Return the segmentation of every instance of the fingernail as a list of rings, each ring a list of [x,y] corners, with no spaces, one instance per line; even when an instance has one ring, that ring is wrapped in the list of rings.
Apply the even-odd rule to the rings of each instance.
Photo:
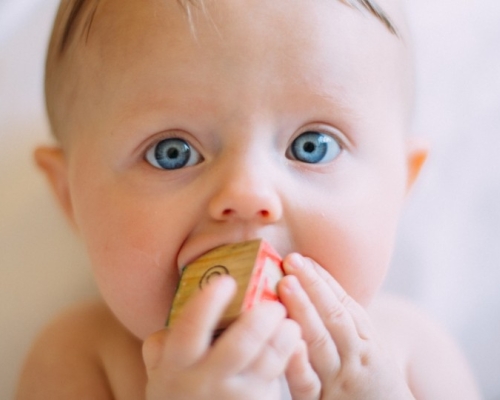
[[[291,275],[288,275],[286,279],[286,288],[291,292],[295,292],[299,289],[300,285],[298,280],[295,276]]]
[[[236,282],[235,281],[231,276],[219,276],[214,279],[214,280],[218,281],[218,285],[220,285],[222,290],[230,290],[234,287]]]
[[[157,368],[160,363],[162,351],[164,347],[165,343],[165,330],[162,330],[151,335],[143,342],[142,353],[144,361],[148,370],[152,370]]]
[[[233,287],[235,283],[233,278],[232,277],[224,275],[214,275],[204,282],[200,283],[200,288],[202,289],[215,285],[218,289],[218,291],[224,292],[232,290]]]
[[[287,259],[287,265],[292,269],[301,269],[304,265],[304,261],[302,256],[297,253],[292,253]]]
[[[217,281],[218,283],[229,280],[227,274],[224,274],[216,270],[214,271],[211,270],[218,267],[214,267],[207,271],[202,278],[200,282],[201,285],[208,285],[212,284]]]

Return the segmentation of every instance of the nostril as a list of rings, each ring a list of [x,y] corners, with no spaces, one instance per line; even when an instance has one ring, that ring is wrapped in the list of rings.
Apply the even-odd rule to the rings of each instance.
[[[229,217],[235,214],[234,210],[230,208],[229,208],[222,210],[222,216],[227,217]],[[270,217],[271,213],[267,210],[261,210],[256,214],[265,219],[267,219]]]

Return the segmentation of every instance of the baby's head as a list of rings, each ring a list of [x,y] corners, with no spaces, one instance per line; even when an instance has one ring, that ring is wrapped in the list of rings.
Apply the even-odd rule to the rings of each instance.
[[[236,40],[259,47],[282,46],[278,43],[279,37],[288,35],[287,28],[298,40],[301,34],[317,33],[325,41],[337,41],[336,47],[340,45],[362,53],[363,47],[372,53],[370,59],[361,54],[361,66],[365,74],[370,75],[373,68],[381,67],[393,68],[390,78],[401,93],[393,93],[399,95],[406,112],[412,112],[413,82],[411,56],[407,31],[400,0],[383,0],[383,9],[375,0],[332,0],[316,5],[287,3],[273,7],[261,4],[249,5],[244,2],[233,2],[232,7],[242,15],[233,15],[228,18],[243,18],[253,32],[243,32],[243,25],[240,30],[239,35],[251,35],[258,31],[261,38],[249,36],[234,37],[233,27],[229,27],[225,36],[221,30],[223,25],[220,2],[205,0],[152,0],[145,4],[132,1],[115,2],[102,0],[63,0],[56,19],[48,53],[46,75],[46,95],[48,111],[54,134],[59,139],[66,138],[74,129],[65,125],[73,123],[76,116],[72,118],[75,103],[82,107],[82,93],[94,89],[102,90],[100,83],[107,73],[115,76],[117,71],[111,71],[118,61],[126,64],[140,62],[145,50],[137,36],[125,33],[134,16],[135,23],[139,24],[141,33],[153,40],[161,29],[171,28],[169,40],[162,39],[155,49],[161,52],[166,48],[170,52],[167,41],[176,41],[175,34],[186,35],[200,46],[204,46],[209,39],[216,39],[228,45],[230,41],[237,45]],[[338,21],[330,20],[331,26],[326,29],[317,24],[321,18],[317,14],[322,7],[339,9]],[[303,21],[288,19],[286,15],[301,7],[314,15],[307,28]],[[269,25],[266,31],[260,26],[256,15],[245,15],[244,10],[250,7],[258,9],[261,17],[266,17]],[[175,20],[175,26],[162,24],[162,14],[169,14],[170,23]],[[391,41],[398,49],[389,49],[381,41]],[[356,18],[359,26],[349,26],[351,18]],[[313,52],[327,49],[308,49]],[[124,44],[130,53],[125,54]],[[237,48],[234,52],[244,52]],[[371,33],[370,29],[380,31]],[[286,57],[285,53],[276,55]],[[346,34],[349,30],[351,38]],[[397,65],[393,65],[397,57]]]
[[[37,163],[45,170],[65,212],[87,246],[95,276],[106,302],[124,325],[141,338],[163,326],[179,276],[179,268],[218,245],[260,237],[270,242],[283,256],[294,250],[314,259],[330,272],[352,296],[366,306],[377,292],[388,268],[401,207],[427,153],[409,138],[412,111],[413,83],[409,41],[399,1],[295,0],[201,0],[182,3],[175,0],[76,0],[63,2],[57,18],[48,57],[46,85],[47,105],[52,128],[62,147],[36,151]]]

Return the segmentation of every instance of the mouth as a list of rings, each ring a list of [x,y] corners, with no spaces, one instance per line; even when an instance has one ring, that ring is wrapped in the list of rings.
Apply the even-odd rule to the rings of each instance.
[[[274,242],[262,236],[255,235],[250,237],[246,237],[230,238],[233,240],[221,240],[221,238],[210,240],[190,241],[189,243],[185,243],[178,255],[177,266],[180,274],[184,268],[205,254],[217,248],[228,245],[232,245],[255,240],[263,240],[268,242],[274,248]],[[284,255],[280,252],[278,246],[277,250],[279,254]]]
[[[264,300],[279,300],[277,288],[278,283],[284,275],[281,258],[268,242],[263,239],[255,239],[218,246],[191,262],[182,272],[169,315],[167,325],[174,323],[182,311],[183,306],[190,297],[210,284],[211,280],[218,279],[222,276],[232,276],[238,287],[238,294],[231,302],[217,324],[217,330],[224,329],[236,319],[242,312],[250,309],[256,304]]]

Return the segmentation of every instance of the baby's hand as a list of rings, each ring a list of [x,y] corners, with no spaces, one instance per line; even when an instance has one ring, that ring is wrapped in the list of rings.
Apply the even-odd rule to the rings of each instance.
[[[203,399],[276,400],[280,399],[279,377],[284,373],[291,358],[301,342],[299,325],[287,318],[285,308],[277,302],[268,302],[257,305],[250,311],[245,313],[236,321],[212,344],[213,331],[224,309],[234,294],[236,284],[232,279],[225,277],[212,282],[191,300],[172,327],[161,331],[153,335],[144,342],[143,355],[148,375],[147,400]]]
[[[280,284],[280,295],[291,316],[302,327],[302,333],[308,349],[308,358],[302,353],[293,357],[287,372],[287,376],[291,392],[294,400],[338,399],[374,399],[393,400],[413,399],[402,372],[391,358],[380,347],[376,339],[368,316],[365,310],[347,294],[338,283],[326,271],[313,261],[294,253],[285,259],[284,265],[287,275]]]

